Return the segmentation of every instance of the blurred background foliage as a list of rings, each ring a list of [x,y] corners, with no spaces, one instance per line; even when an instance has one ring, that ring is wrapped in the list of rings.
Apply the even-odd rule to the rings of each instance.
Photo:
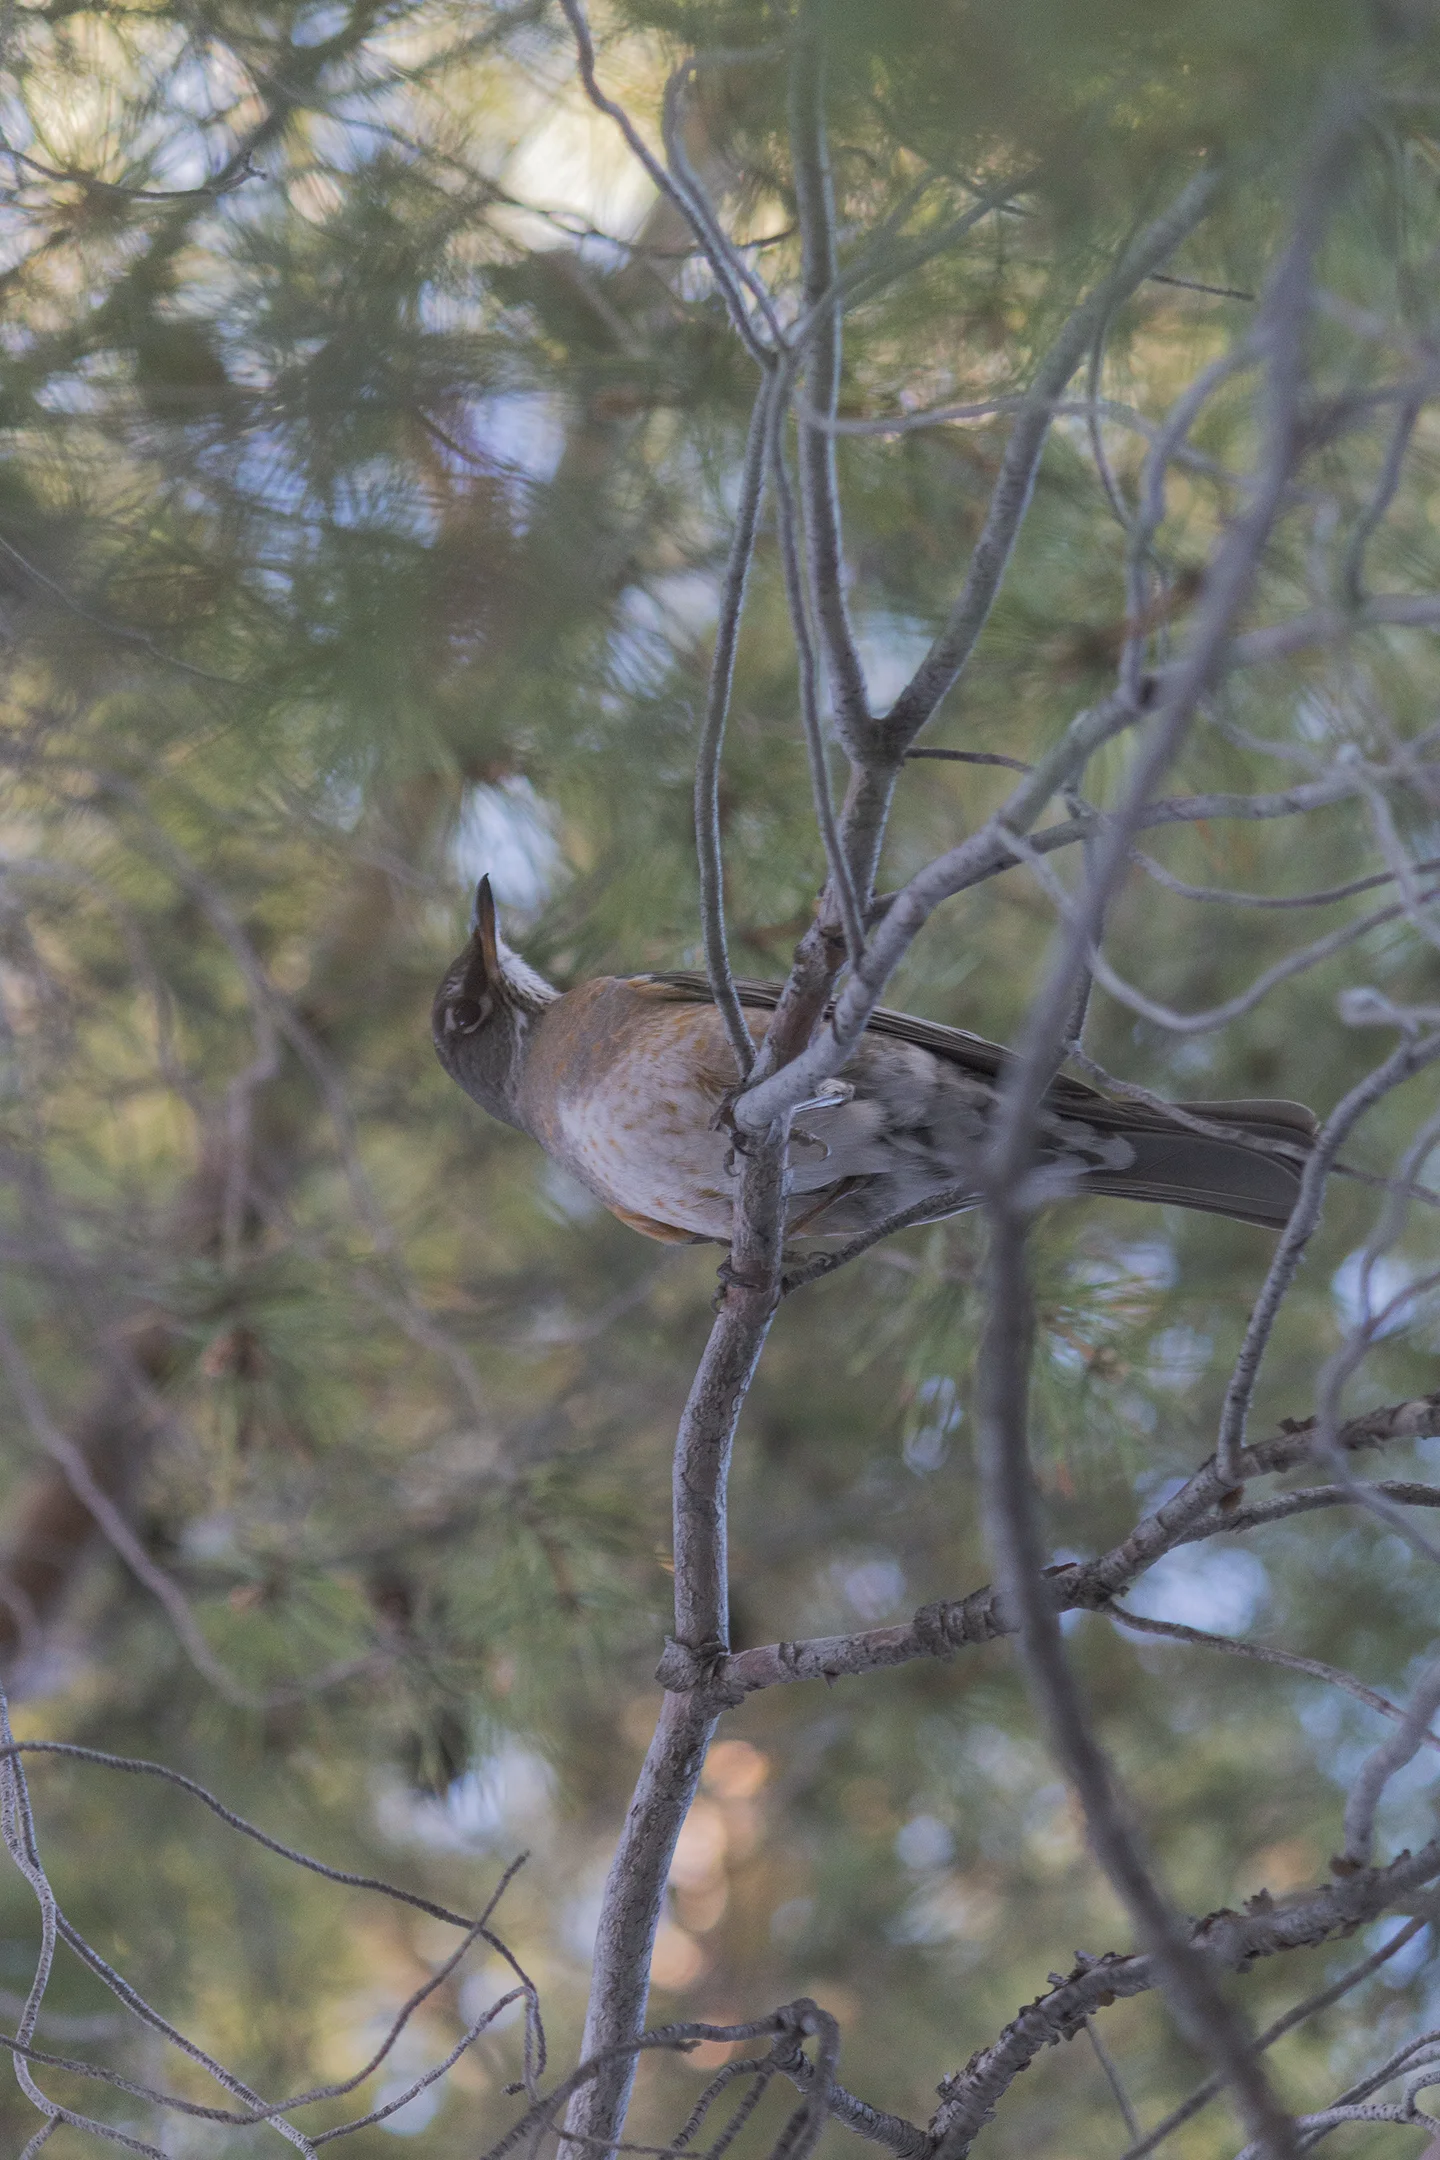
[[[651,1675],[667,1615],[669,1441],[707,1323],[717,1254],[647,1246],[444,1081],[427,1043],[429,997],[488,867],[513,937],[558,980],[697,962],[690,796],[697,715],[751,381],[686,235],[577,95],[561,19],[539,0],[140,0],[5,7],[0,300],[3,1123],[5,1647],[21,1730],[164,1759],[305,1848],[475,1909],[513,1852],[532,1851],[501,1922],[540,1984],[557,2054],[575,2051],[599,1881],[659,1699]],[[1175,273],[1246,294],[1265,276],[1318,82],[1369,49],[1372,11],[1349,0],[1100,0],[836,0],[827,18],[834,155],[845,253],[928,171],[912,234],[936,236],[978,185],[1013,176],[1019,202],[854,307],[842,411],[853,416],[1007,393],[1116,245],[1210,154],[1233,178]],[[850,2088],[909,2112],[1074,1954],[1126,1943],[1001,1643],[953,1662],[758,1698],[730,1719],[682,1845],[657,1962],[655,2016],[747,2017],[811,1991],[840,2017]],[[901,1238],[784,1310],[745,1421],[733,1486],[738,1642],[872,1625],[985,1580],[967,1435],[977,1229],[966,1219]],[[172,2016],[267,2092],[350,2070],[445,1946],[444,1931],[254,1855],[180,1795],[45,1764],[33,1773],[45,1850],[72,1916]],[[1201,1457],[1271,1242],[1260,1231],[1093,1202],[1054,1210],[1043,1234],[1039,1417],[1056,1554],[1095,1552]],[[1178,1895],[1196,1910],[1321,1878],[1371,1713],[1296,1677],[1131,1638],[1087,1616],[1071,1643]],[[1122,627],[1124,550],[1079,420],[1060,421],[1007,589],[936,741],[1028,757],[1110,682]],[[1395,1693],[1434,1618],[1410,1548],[1337,1511],[1175,1558],[1136,1604],[1336,1660]],[[878,703],[893,694],[952,599],[1004,441],[999,422],[840,445],[855,612]],[[701,76],[689,148],[769,276],[794,270],[778,5],[614,2],[596,16],[606,83],[651,127],[666,69],[690,49],[761,47],[758,61]],[[777,564],[767,535],[751,592],[723,787],[737,964],[781,974],[820,883]],[[1287,1093],[1326,1110],[1372,1059],[1333,1008],[1348,981],[1434,1001],[1436,953],[1393,925],[1280,990],[1222,1036],[1170,1037],[1098,997],[1089,1047],[1113,1071],[1180,1095]],[[1396,99],[1374,131],[1326,261],[1330,375],[1361,393],[1384,358],[1354,324],[1370,308],[1432,336],[1439,147],[1426,101]],[[1038,977],[1049,911],[1019,870],[945,909],[908,962],[891,1001],[1006,1039]],[[1112,956],[1156,996],[1190,1009],[1228,995],[1296,940],[1294,916],[1197,909],[1135,876],[1115,917]],[[1337,726],[1317,662],[1245,675],[1187,752],[1180,787],[1281,786]],[[1290,826],[1218,825],[1155,837],[1153,853],[1194,882],[1292,892],[1376,867],[1360,807]],[[1110,325],[1103,391],[1154,416],[1245,325],[1246,300],[1152,282]],[[1352,1305],[1372,1196],[1339,1184],[1265,1373],[1260,1415],[1298,1415]],[[1434,1985],[1428,1938],[1275,2057],[1297,2103],[1384,2053]],[[1040,2064],[983,2136],[986,2152],[1115,2153],[1124,2126],[1081,2040]],[[424,2152],[483,2144],[509,2120],[520,2029],[511,2023],[387,2127]],[[155,1598],[101,1541],[44,1451],[61,1432],[188,1598],[225,1683],[199,1672]],[[885,874],[892,883],[985,815],[1004,776],[930,762],[903,781]],[[1408,479],[1368,557],[1380,586],[1434,587],[1437,433],[1422,419]],[[1141,2119],[1154,2120],[1198,2074],[1161,2009],[1140,1999],[1106,2021]],[[1428,724],[1438,671],[1421,637],[1359,648],[1363,695],[1402,738]],[[1424,1304],[1370,1359],[1355,1406],[1429,1389],[1440,1318]],[[439,1997],[371,2094],[441,2054],[498,1978],[484,1962]],[[159,2056],[107,2027],[99,1986],[62,1962],[41,2041],[99,2016],[102,2058],[154,2076]],[[1194,470],[1176,478],[1162,543],[1179,577],[1204,559],[1224,497]],[[1304,602],[1314,536],[1296,517],[1273,550],[1255,620]],[[0,1884],[0,1986],[24,1992],[39,1927],[18,1878]],[[696,2063],[648,2064],[633,2135],[673,2129],[699,2085]],[[1256,1971],[1243,1990],[1263,2021],[1351,1955],[1341,1947]],[[1325,486],[1353,510],[1375,484],[1382,418],[1325,453]],[[1251,417],[1239,392],[1215,400],[1196,440],[1220,466],[1244,463]],[[1430,1763],[1401,1779],[1385,1830],[1399,1844],[1429,1835]],[[1416,1119],[1423,1082],[1389,1104],[1354,1152],[1375,1167]],[[1221,2107],[1174,2141],[1186,2156],[1234,2150]],[[1113,426],[1106,447],[1131,486],[1144,441]],[[222,2133],[171,2127],[169,2151],[227,2150]],[[18,2143],[35,2120],[15,2093],[0,2108]]]

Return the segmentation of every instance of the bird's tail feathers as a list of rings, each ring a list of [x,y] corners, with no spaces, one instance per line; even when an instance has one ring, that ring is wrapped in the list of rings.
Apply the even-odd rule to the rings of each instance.
[[[1189,1116],[1235,1128],[1236,1140],[1198,1134],[1156,1116],[1123,1127],[1135,1160],[1122,1171],[1102,1171],[1085,1177],[1086,1192],[1212,1212],[1268,1228],[1282,1228],[1295,1204],[1303,1168],[1303,1155],[1282,1154],[1244,1142],[1276,1142],[1307,1151],[1317,1127],[1311,1112],[1289,1102],[1241,1101],[1221,1103],[1187,1103],[1180,1107]]]

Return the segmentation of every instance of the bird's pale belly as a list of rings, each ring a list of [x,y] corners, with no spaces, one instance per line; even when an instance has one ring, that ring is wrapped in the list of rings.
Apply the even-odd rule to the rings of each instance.
[[[723,1087],[707,1084],[710,1042],[696,1043],[690,1025],[676,1028],[673,1011],[667,1027],[650,1032],[610,1068],[601,1084],[560,1103],[555,1154],[602,1202],[630,1217],[702,1238],[729,1238],[735,1181],[730,1135],[713,1123],[723,1100]],[[702,1008],[695,1015],[694,1035],[711,1035],[714,1015]]]
[[[560,1109],[545,1138],[550,1150],[599,1198],[638,1229],[728,1241],[738,1174],[731,1134],[717,1123],[734,1067],[713,1008],[670,1008],[651,1026],[640,1026],[623,1056],[612,1059],[601,1076],[589,1071],[585,1085],[561,1091]],[[856,1085],[833,1106],[804,1112],[792,1130],[789,1163],[791,1227],[823,1235],[850,1234],[871,1218],[953,1182],[978,1140],[982,1118],[966,1084],[922,1050],[866,1043],[847,1070]],[[889,1102],[872,1064],[883,1064],[891,1094],[930,1093],[938,1073],[955,1099],[947,1116],[947,1147],[937,1154],[916,1129],[897,1129],[907,1104]],[[757,1012],[751,1021],[758,1038],[769,1016]]]

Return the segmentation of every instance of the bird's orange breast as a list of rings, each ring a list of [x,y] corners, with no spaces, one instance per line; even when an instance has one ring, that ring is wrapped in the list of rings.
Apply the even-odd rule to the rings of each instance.
[[[539,1019],[525,1064],[520,1100],[526,1123],[546,1150],[620,1216],[655,1233],[728,1238],[734,1186],[729,1136],[715,1127],[716,1113],[739,1075],[714,1007],[675,1000],[662,986],[600,977],[561,998]],[[748,1016],[758,1040],[768,1014]]]

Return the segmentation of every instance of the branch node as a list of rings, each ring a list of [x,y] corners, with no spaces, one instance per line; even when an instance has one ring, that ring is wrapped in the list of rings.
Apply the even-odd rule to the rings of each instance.
[[[724,1669],[729,1657],[728,1647],[720,1640],[710,1640],[695,1648],[666,1636],[664,1651],[655,1671],[655,1679],[668,1692],[674,1694],[702,1693],[709,1697],[717,1708],[734,1707],[744,1700],[746,1689],[724,1679]]]

